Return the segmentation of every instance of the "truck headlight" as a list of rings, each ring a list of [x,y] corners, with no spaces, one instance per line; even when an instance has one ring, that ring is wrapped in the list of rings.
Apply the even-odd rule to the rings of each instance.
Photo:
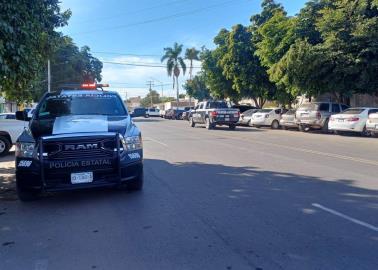
[[[19,142],[17,143],[16,144],[16,148],[15,153],[16,157],[20,157],[31,158],[34,156],[35,150],[35,143],[31,143]]]
[[[143,145],[141,136],[130,136],[128,137],[121,137],[121,141],[124,149],[126,149],[126,151],[130,151],[139,150],[143,148]]]

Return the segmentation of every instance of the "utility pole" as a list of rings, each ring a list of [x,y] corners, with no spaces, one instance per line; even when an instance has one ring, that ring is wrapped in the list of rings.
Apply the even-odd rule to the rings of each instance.
[[[48,65],[48,75],[47,73],[48,79],[48,91],[50,94],[51,90],[51,69],[50,60],[49,58],[47,63]]]
[[[151,107],[153,107],[152,91],[152,86],[154,86],[154,81],[147,81],[147,85],[149,85],[149,89],[150,97]]]

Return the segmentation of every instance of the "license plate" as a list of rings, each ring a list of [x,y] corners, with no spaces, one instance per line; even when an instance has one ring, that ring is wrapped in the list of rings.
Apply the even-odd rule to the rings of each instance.
[[[227,116],[225,118],[226,122],[228,120],[230,120],[230,118],[231,117]]]
[[[93,182],[93,172],[85,172],[81,173],[72,173],[71,176],[71,183],[74,184],[90,183]]]
[[[343,119],[339,119],[338,122],[344,122],[344,120]]]

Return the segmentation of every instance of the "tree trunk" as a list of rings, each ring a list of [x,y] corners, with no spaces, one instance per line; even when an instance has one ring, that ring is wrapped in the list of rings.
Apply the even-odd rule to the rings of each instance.
[[[178,76],[176,76],[176,80],[177,94],[177,100],[176,98],[177,106],[177,111],[179,107],[179,83]]]

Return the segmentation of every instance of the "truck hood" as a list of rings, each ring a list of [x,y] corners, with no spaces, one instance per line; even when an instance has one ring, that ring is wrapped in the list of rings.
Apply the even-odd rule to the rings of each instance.
[[[35,138],[37,137],[55,135],[66,134],[81,133],[116,132],[122,134],[126,134],[129,129],[133,126],[128,116],[115,116],[93,115],[73,115],[71,116],[66,116],[58,117],[54,119],[45,119],[37,121],[33,121],[30,128]]]

